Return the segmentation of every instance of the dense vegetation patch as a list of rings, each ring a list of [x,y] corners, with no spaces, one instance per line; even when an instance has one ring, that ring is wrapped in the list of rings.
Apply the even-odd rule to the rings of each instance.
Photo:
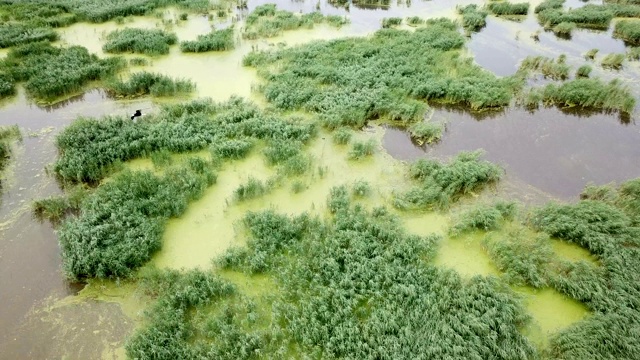
[[[462,17],[462,25],[466,30],[471,31],[478,31],[486,26],[486,19],[488,12],[482,9],[475,4],[471,4],[463,7],[458,7],[458,12]]]
[[[4,170],[9,160],[11,153],[11,143],[16,140],[21,139],[21,134],[19,129],[17,125],[11,126],[0,126],[0,171]]]
[[[607,188],[591,188],[584,192],[584,200],[572,205],[550,204],[535,212],[531,222],[535,228],[566,241],[572,242],[587,249],[599,259],[602,269],[581,265],[570,266],[562,270],[563,277],[552,278],[552,286],[569,296],[586,304],[595,314],[558,334],[551,342],[550,351],[553,358],[574,359],[591,358],[598,359],[617,358],[634,359],[640,348],[635,340],[640,330],[640,315],[638,311],[640,304],[640,230],[637,220],[640,216],[640,181],[636,179],[624,184],[617,189]]]
[[[265,97],[277,107],[284,110],[301,109],[317,114],[324,125],[333,128],[344,126],[361,127],[369,120],[381,119],[396,120],[403,124],[412,123],[422,118],[426,107],[425,100],[443,101],[464,104],[476,109],[508,106],[515,90],[521,88],[522,82],[514,78],[499,78],[475,65],[471,59],[461,55],[460,51],[465,40],[458,32],[455,24],[448,19],[427,20],[427,26],[412,32],[393,29],[382,29],[369,38],[356,38],[314,43],[298,47],[269,52],[252,52],[245,57],[244,64],[259,67],[259,73],[267,82],[260,88]]]
[[[189,80],[173,79],[165,75],[143,71],[135,73],[126,81],[111,79],[105,84],[107,91],[114,96],[119,97],[136,97],[150,94],[153,96],[169,96],[185,94],[192,92],[195,88],[195,84]]]
[[[177,37],[174,33],[169,33],[159,29],[126,28],[121,30],[116,30],[110,33],[106,37],[106,41],[103,46],[103,50],[108,53],[137,53],[149,55],[160,55],[169,53],[169,47],[177,42]]]
[[[635,106],[636,101],[634,96],[630,92],[629,88],[620,84],[619,80],[614,80],[608,83],[606,83],[598,79],[586,79],[580,78],[557,85],[555,84],[549,84],[542,89],[542,98],[545,103],[563,106],[580,106],[586,108],[600,109],[618,111],[625,113],[631,113]]]
[[[219,302],[218,297],[190,296],[201,303],[175,306],[178,315],[168,307],[160,309],[171,298],[185,299],[184,293],[198,294],[198,285],[185,279],[184,285],[152,286],[160,292],[158,303],[149,314],[149,323],[137,333],[127,347],[131,357],[151,358],[154,349],[166,353],[167,357],[198,358],[220,344],[235,344],[245,350],[233,353],[236,358],[395,358],[465,358],[526,359],[534,356],[536,352],[518,330],[527,320],[522,307],[511,291],[497,280],[477,277],[464,281],[452,270],[441,270],[430,264],[437,248],[437,236],[421,237],[407,234],[402,228],[399,220],[380,207],[370,212],[352,204],[346,186],[332,189],[329,201],[335,214],[325,222],[303,215],[291,217],[270,210],[247,213],[243,222],[249,232],[247,247],[229,250],[220,260],[220,266],[232,270],[266,274],[275,279],[278,291],[270,294],[269,311],[261,313],[248,307],[231,308],[224,302],[207,312],[206,301]],[[205,327],[209,322],[219,323],[219,315],[228,311],[226,326]],[[169,274],[156,277],[173,279],[180,285],[184,278]],[[206,280],[203,289],[211,288],[211,280]],[[250,326],[237,327],[245,318]],[[133,354],[132,348],[145,350]]]
[[[544,77],[556,80],[566,80],[569,76],[570,67],[566,63],[566,57],[564,54],[559,56],[556,60],[542,56],[534,56],[536,57],[529,56],[524,59],[521,64],[519,70],[524,72],[535,71],[539,71]]]
[[[483,189],[486,185],[496,182],[501,178],[503,171],[500,167],[484,160],[480,160],[481,151],[467,153],[462,152],[448,163],[444,163],[431,159],[421,159],[412,164],[410,170],[410,176],[421,184],[398,196],[395,201],[395,205],[400,208],[439,209],[444,209],[464,195]]]
[[[36,42],[43,41],[56,41],[59,37],[58,35],[53,29],[45,27],[22,24],[0,24],[0,48],[4,48]]]
[[[67,48],[60,48],[54,47],[47,43],[39,42],[12,48],[4,59],[0,60],[0,73],[4,73],[4,76],[14,82],[24,82],[28,94],[40,100],[51,100],[61,96],[77,92],[90,81],[104,79],[112,75],[125,65],[119,58],[100,59],[82,47],[74,46]]]
[[[501,16],[508,15],[527,15],[529,8],[529,3],[512,3],[505,1],[493,1],[486,5],[487,7],[493,14]]]
[[[579,27],[588,28],[607,29],[611,21],[614,17],[635,18],[640,17],[640,8],[639,4],[625,3],[617,3],[609,2],[602,5],[597,5],[589,4],[578,8],[565,10],[562,5],[565,0],[546,0],[536,7],[535,12],[538,16],[539,22],[547,28],[553,28],[561,23],[573,23]]]
[[[193,52],[224,51],[233,49],[235,47],[234,36],[234,28],[228,28],[223,30],[215,30],[205,35],[201,35],[197,37],[197,40],[193,41],[185,41],[180,43],[180,48],[182,52]]]
[[[453,219],[453,225],[449,230],[449,235],[456,236],[466,232],[478,229],[486,231],[494,230],[498,229],[505,220],[510,220],[515,216],[516,208],[515,203],[509,202],[498,202],[494,204],[480,204],[465,210],[455,215]]]
[[[151,255],[161,247],[161,240],[166,219],[181,215],[186,209],[189,202],[200,197],[206,188],[215,182],[216,176],[212,171],[210,164],[199,158],[190,158],[184,167],[167,170],[165,175],[158,177],[149,172],[125,172],[100,186],[82,202],[79,216],[66,219],[58,230],[64,272],[69,279],[81,279],[87,277],[124,277],[150,259]]]
[[[614,30],[614,36],[622,39],[626,42],[633,45],[640,45],[640,20],[621,20],[616,22]]]
[[[325,16],[318,12],[314,12],[300,15],[287,11],[281,10],[277,10],[275,4],[266,4],[257,7],[248,15],[245,21],[245,28],[242,34],[243,38],[248,39],[267,38],[279,35],[284,31],[302,28],[313,28],[313,25],[325,22],[332,26],[339,27],[347,23],[348,19],[337,16]]]
[[[133,123],[128,118],[108,117],[101,119],[79,119],[62,131],[55,140],[61,155],[54,165],[54,170],[62,179],[81,182],[96,182],[109,174],[114,166],[121,162],[165,150],[175,153],[202,150],[215,143],[213,152],[222,151],[229,159],[247,152],[240,150],[232,154],[233,150],[219,150],[221,144],[228,140],[242,140],[261,139],[269,141],[307,141],[313,135],[314,129],[312,125],[293,119],[286,120],[276,115],[262,112],[253,104],[238,98],[233,98],[227,102],[218,104],[205,99],[189,103],[165,107],[157,117],[148,116],[146,120]]]

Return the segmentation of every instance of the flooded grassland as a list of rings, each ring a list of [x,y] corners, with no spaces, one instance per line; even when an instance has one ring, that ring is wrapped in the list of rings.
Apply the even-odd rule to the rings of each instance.
[[[406,17],[459,19],[455,5],[485,4],[477,1],[439,1],[354,3],[343,6],[305,1],[280,3],[277,8],[303,14],[315,11],[349,18],[349,23],[337,27],[321,22],[265,38],[246,40],[247,16],[267,2],[256,1],[223,17],[170,8],[99,24],[81,22],[60,28],[56,47],[82,46],[102,58],[112,57],[102,50],[107,33],[124,28],[162,29],[176,34],[179,42],[194,40],[214,29],[234,28],[234,50],[185,54],[175,44],[166,55],[123,54],[124,59],[145,58],[146,65],[130,65],[117,75],[125,79],[138,72],[151,72],[193,82],[196,90],[180,97],[115,98],[92,82],[86,92],[50,106],[37,105],[19,84],[17,95],[0,102],[0,125],[19,124],[24,139],[15,145],[3,184],[0,212],[0,302],[1,353],[12,358],[150,358],[154,350],[167,358],[192,357],[250,358],[408,356],[402,349],[435,357],[457,356],[460,349],[479,358],[579,358],[583,355],[624,357],[629,333],[601,334],[593,330],[603,326],[638,329],[640,322],[633,310],[637,276],[619,269],[638,267],[639,186],[627,181],[640,177],[640,128],[634,123],[637,114],[545,106],[525,110],[516,96],[506,98],[500,87],[517,94],[524,87],[563,83],[537,75],[518,78],[520,64],[526,56],[566,57],[571,82],[579,65],[590,64],[593,76],[607,81],[618,77],[637,99],[640,68],[628,59],[619,71],[598,66],[601,56],[628,51],[623,41],[613,38],[613,29],[598,31],[577,28],[567,40],[542,29],[530,5],[529,14],[514,21],[489,14],[485,27],[456,46],[461,29],[451,30],[447,22],[409,27]],[[85,239],[91,233],[73,230],[74,219],[86,217],[109,183],[136,188],[135,174],[148,171],[149,185],[202,188],[156,219],[149,208],[135,209],[135,221],[115,224],[129,234],[159,233],[159,249],[120,276],[73,268],[74,257],[58,244],[58,239]],[[31,202],[65,193],[57,161],[65,155],[56,140],[79,116],[95,118],[87,130],[116,121],[102,116],[127,117],[140,108],[145,116],[93,141],[111,141],[115,156],[102,163],[84,204],[69,210],[63,224],[35,219]],[[452,84],[439,99],[410,93],[411,56],[394,64],[361,62],[348,54],[384,59],[384,48],[405,52],[404,47],[387,41],[404,36],[409,44],[415,38],[390,31],[376,36],[384,18],[405,18],[398,28],[427,37],[430,26],[441,26],[447,40],[422,56],[454,64],[455,70],[424,64],[432,73],[423,82],[469,83],[489,88],[486,93],[456,94]],[[424,142],[408,129],[419,121],[438,125],[442,131],[435,141]],[[612,184],[609,188],[576,203],[586,184]],[[485,159],[500,166],[499,180],[482,180]],[[483,150],[481,158],[456,163],[459,152]],[[497,216],[498,202],[515,202],[513,214]],[[233,96],[249,99],[239,107],[218,105]],[[201,98],[213,99],[213,105],[182,105]],[[593,61],[583,57],[596,43],[600,51]],[[343,59],[331,64],[331,54],[315,54],[333,49]],[[86,152],[109,153],[88,143]],[[163,140],[160,128],[178,132]],[[202,144],[182,145],[195,137],[202,136]],[[353,60],[353,76],[333,72],[348,69]],[[565,10],[584,5],[580,2],[565,2]],[[421,168],[415,163],[422,158],[434,162]],[[183,136],[196,127],[205,135]],[[215,176],[205,187],[197,178]],[[460,233],[452,231],[462,222],[468,227]],[[173,340],[161,344],[153,333]],[[460,189],[452,191],[449,184],[461,182]],[[455,331],[471,340],[461,343]],[[484,69],[481,80],[470,77]],[[66,280],[80,274],[78,283]]]

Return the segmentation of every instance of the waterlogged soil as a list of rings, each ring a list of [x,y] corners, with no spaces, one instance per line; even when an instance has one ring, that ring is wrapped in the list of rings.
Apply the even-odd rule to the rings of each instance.
[[[279,179],[271,192],[259,198],[240,203],[233,199],[233,191],[250,176],[264,180],[275,177],[275,170],[267,167],[257,151],[247,159],[226,164],[219,174],[218,181],[181,218],[169,221],[162,248],[150,265],[172,268],[210,268],[213,259],[230,246],[242,246],[247,239],[238,222],[247,211],[271,208],[294,215],[303,212],[326,216],[326,198],[331,187],[361,180],[368,181],[373,192],[358,202],[368,207],[389,203],[394,192],[407,188],[406,165],[396,160],[410,161],[424,157],[448,158],[463,150],[485,149],[487,159],[503,165],[507,177],[495,191],[485,192],[481,196],[501,196],[539,204],[553,198],[573,200],[586,183],[619,182],[640,176],[640,130],[632,117],[623,123],[616,115],[563,112],[554,108],[531,113],[518,109],[478,115],[455,109],[437,108],[430,119],[447,123],[443,139],[435,145],[417,146],[403,130],[374,127],[357,134],[358,139],[374,138],[379,144],[373,157],[356,162],[347,159],[348,146],[335,146],[328,134],[322,134],[306,149],[313,157],[312,174],[296,180],[305,184],[302,192],[294,193],[292,180]],[[145,303],[128,284],[95,281],[76,296],[82,285],[68,284],[61,275],[57,241],[52,226],[32,219],[29,207],[31,201],[61,192],[45,169],[55,158],[54,135],[78,116],[125,115],[140,107],[149,111],[157,105],[148,100],[132,101],[109,99],[103,92],[95,90],[49,107],[37,107],[20,92],[15,98],[0,103],[0,125],[20,124],[24,139],[16,145],[11,166],[4,181],[0,217],[0,323],[0,352],[4,358],[124,358],[123,341],[140,319]],[[254,70],[242,67],[242,57],[253,49],[265,49],[348,36],[364,36],[380,28],[383,17],[456,17],[455,4],[485,4],[480,1],[394,1],[386,6],[350,6],[349,10],[325,2],[305,1],[282,1],[277,7],[296,12],[321,11],[326,14],[347,16],[352,23],[337,30],[323,25],[287,33],[275,38],[239,42],[235,51],[184,55],[175,45],[167,56],[149,57],[149,66],[134,67],[131,71],[150,71],[193,81],[198,88],[192,97],[208,97],[223,101],[233,94],[264,102],[251,88],[260,82]],[[531,10],[529,16],[519,22],[488,16],[486,29],[471,35],[467,47],[478,64],[502,77],[514,74],[523,58],[530,55],[556,56],[565,52],[568,64],[575,68],[584,63],[583,53],[595,47],[601,50],[595,61],[593,74],[607,79],[620,78],[640,95],[640,64],[625,62],[623,71],[604,70],[598,65],[601,55],[625,52],[624,44],[608,31],[576,30],[570,41],[541,30]],[[162,17],[133,17],[120,24],[77,24],[60,30],[60,45],[80,45],[101,56],[106,33],[124,27],[160,28],[177,33],[179,41],[192,40],[214,28],[226,28],[261,4],[274,1],[261,0],[248,2],[248,9],[229,19],[210,21],[206,16],[190,15],[188,21],[179,21],[176,9],[163,10]],[[435,264],[458,271],[463,277],[500,274],[481,245],[482,233],[452,238],[444,236],[449,221],[446,214],[422,213],[397,213],[409,232],[422,235],[435,233],[443,236]],[[531,340],[544,347],[549,335],[587,316],[586,307],[550,289],[539,290],[520,289],[534,322],[526,331]],[[237,284],[243,293],[255,297],[276,291],[272,279],[222,271],[221,275]],[[564,260],[598,263],[586,250],[572,244],[552,239],[553,250]],[[134,168],[154,169],[149,159],[140,159],[127,164]],[[577,7],[584,3],[570,0],[564,6]],[[6,56],[7,50],[0,50],[0,58]],[[537,32],[539,41],[530,36]]]

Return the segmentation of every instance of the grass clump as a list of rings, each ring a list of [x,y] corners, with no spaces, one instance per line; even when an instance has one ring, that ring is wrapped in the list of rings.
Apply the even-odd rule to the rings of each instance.
[[[585,59],[589,60],[593,60],[599,51],[599,49],[595,49],[595,48],[588,51],[584,54]]]
[[[480,160],[481,151],[461,153],[447,164],[434,160],[421,159],[411,165],[410,176],[421,184],[404,193],[397,196],[395,200],[395,205],[402,209],[444,209],[464,195],[481,190],[486,186],[499,180],[503,172],[500,167],[489,162]]]
[[[618,70],[622,68],[622,64],[625,58],[625,54],[615,53],[611,53],[613,54],[607,54],[601,61],[601,67],[606,68]]]
[[[11,126],[0,126],[0,171],[4,170],[8,163],[12,152],[11,149],[11,145],[14,141],[23,139],[20,130],[16,124]]]
[[[100,186],[83,201],[79,216],[69,218],[62,223],[58,231],[64,273],[70,279],[81,279],[90,277],[109,278],[125,277],[148,261],[153,253],[160,249],[164,225],[168,219],[182,214],[186,209],[188,203],[200,197],[206,188],[215,182],[215,175],[201,159],[197,159],[178,169],[169,169],[164,176],[158,177],[149,172],[125,172]]]
[[[548,84],[543,90],[543,101],[547,103],[562,106],[578,106],[589,108],[601,109],[631,113],[635,106],[635,98],[630,92],[628,88],[622,85],[616,80],[606,83],[598,79],[575,79],[575,80],[563,83],[559,85],[553,84]]]
[[[341,127],[334,131],[332,135],[332,139],[335,144],[340,145],[344,145],[348,144],[351,140],[353,135],[353,133],[349,128],[345,127]]]
[[[134,66],[147,66],[150,64],[149,60],[139,57],[135,57],[137,58],[133,58],[129,59],[129,65]]]
[[[46,27],[23,24],[9,24],[0,24],[0,48],[5,48],[37,42],[44,42],[42,41],[52,42],[58,40],[59,36],[53,29]]]
[[[556,35],[566,37],[570,37],[573,30],[577,27],[575,23],[569,22],[561,22],[553,27],[552,30]]]
[[[194,41],[186,41],[180,43],[180,48],[182,52],[196,52],[194,53],[213,51],[227,51],[235,48],[234,35],[234,28],[228,28],[223,30],[215,30],[205,35],[201,35]]]
[[[621,20],[616,22],[613,34],[614,36],[623,40],[627,43],[635,46],[640,44],[640,20]]]
[[[383,18],[382,21],[382,28],[389,28],[397,26],[400,26],[402,23],[402,18],[398,17],[393,17],[389,18]]]
[[[494,14],[499,16],[512,15],[527,15],[529,8],[529,3],[512,3],[504,1],[498,2],[490,2],[487,6],[488,10]]]
[[[588,4],[582,7],[574,9],[564,10],[560,7],[548,8],[537,12],[539,22],[546,28],[552,29],[559,24],[564,22],[571,23],[575,23],[577,27],[588,28],[605,29],[609,26],[610,22],[615,15],[613,11],[605,7]]]
[[[215,143],[217,147],[231,139],[247,141],[258,140],[305,142],[314,135],[314,126],[264,113],[253,104],[238,98],[233,98],[223,103],[214,103],[209,100],[201,100],[164,107],[158,115],[148,115],[145,120],[134,123],[127,118],[117,117],[107,117],[100,119],[80,118],[61,131],[55,140],[60,155],[54,166],[54,171],[62,180],[95,183],[111,173],[114,164],[150,154],[157,151],[167,150],[173,153],[191,152],[206,149]],[[234,149],[227,148],[221,155],[236,156],[249,149],[235,151],[245,147],[244,144],[232,142],[227,144]]]
[[[383,119],[400,122],[405,125],[422,119],[427,108],[424,100],[447,102],[467,105],[474,109],[482,109],[505,106],[509,104],[513,95],[522,85],[521,79],[509,78],[499,78],[475,65],[470,58],[463,57],[460,51],[465,40],[458,32],[455,23],[445,19],[427,20],[427,25],[412,32],[394,29],[382,29],[369,38],[357,38],[320,42],[269,52],[252,52],[244,60],[244,64],[259,67],[259,73],[266,81],[259,89],[271,104],[282,110],[302,109],[317,114],[324,125],[332,129],[344,126],[361,127],[369,120]]]
[[[581,66],[576,70],[576,78],[587,78],[589,77],[592,70],[591,66],[590,66],[586,64]]]
[[[167,76],[156,73],[151,73],[144,71],[132,74],[128,81],[124,81],[112,79],[105,85],[107,90],[112,96],[119,97],[137,97],[146,95],[157,96],[171,96],[185,94],[192,92],[195,88],[195,84],[189,80],[173,79]]]
[[[427,122],[423,121],[411,125],[408,129],[411,136],[414,140],[419,142],[421,145],[425,143],[429,144],[437,142],[441,139],[444,130],[444,126],[442,124],[438,124],[431,122]]]
[[[167,149],[163,149],[159,151],[157,151],[152,153],[150,157],[154,167],[159,168],[163,168],[168,166],[172,164],[173,162],[173,158],[172,160],[171,154]]]
[[[110,33],[106,37],[106,41],[103,46],[103,50],[108,53],[138,53],[148,55],[163,55],[169,53],[169,47],[177,42],[177,37],[174,33],[169,33],[159,29],[126,28],[121,30],[116,30]]]
[[[522,61],[519,69],[521,72],[538,71],[548,78],[555,80],[566,80],[569,76],[570,67],[566,63],[566,55],[560,55],[556,60],[542,56],[534,56],[536,57],[529,56]]]
[[[298,15],[288,11],[281,10],[277,10],[275,4],[265,4],[256,7],[246,18],[246,25],[242,34],[242,38],[249,39],[268,38],[278,36],[284,31],[293,30],[301,28],[313,28],[314,25],[325,22],[331,26],[340,27],[347,23],[347,19],[342,17],[337,16],[325,17],[319,12]]]
[[[406,20],[407,25],[414,26],[416,26],[421,25],[425,23],[425,20],[417,16],[413,16],[411,17],[407,17]]]
[[[627,51],[626,55],[628,60],[632,61],[636,61],[640,60],[640,47],[631,47],[633,48],[628,48]]]
[[[363,180],[358,180],[353,183],[351,188],[353,197],[366,197],[370,195],[372,191],[371,186],[367,181]]]
[[[505,220],[510,220],[515,216],[516,210],[516,204],[512,202],[500,202],[491,205],[485,204],[476,206],[457,215],[453,221],[454,225],[449,230],[450,236],[457,236],[465,232],[471,231],[476,229],[480,230],[489,231],[499,229],[501,224]]]
[[[89,194],[89,188],[84,185],[76,185],[66,190],[64,195],[48,197],[44,199],[36,200],[32,203],[32,212],[37,218],[43,220],[45,219],[53,223],[58,223],[67,216],[74,214],[78,214],[81,208],[83,202]]]
[[[89,53],[84,47],[74,46],[65,49],[54,47],[47,43],[38,42],[20,46],[11,49],[5,58],[0,61],[0,73],[4,73],[5,78],[10,78],[14,83],[25,82],[25,89],[29,95],[39,100],[51,101],[62,96],[75,93],[82,89],[84,85],[92,81],[104,79],[112,75],[124,66],[123,60],[117,58],[101,59],[94,55]]]
[[[458,12],[462,17],[462,24],[463,28],[469,31],[478,31],[486,26],[486,18],[489,13],[484,10],[480,9],[476,4],[472,4],[462,7],[457,7]]]
[[[234,199],[239,202],[254,199],[262,196],[269,191],[269,186],[256,178],[250,177],[246,183],[242,184],[236,189],[234,191]]]
[[[250,152],[254,145],[252,141],[243,139],[230,139],[216,142],[212,145],[210,149],[211,153],[223,159],[241,159],[246,157]]]
[[[375,151],[376,145],[375,140],[371,139],[366,141],[360,141],[353,143],[352,147],[348,155],[349,159],[354,160],[360,160],[372,156]]]
[[[0,99],[14,95],[16,92],[15,84],[12,77],[6,74],[2,73],[0,73]]]

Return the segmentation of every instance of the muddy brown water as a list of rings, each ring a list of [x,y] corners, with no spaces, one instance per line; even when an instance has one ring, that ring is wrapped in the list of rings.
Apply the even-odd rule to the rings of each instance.
[[[0,353],[2,358],[62,358],[72,353],[71,358],[94,358],[100,355],[88,347],[63,349],[62,342],[102,344],[106,341],[114,344],[123,339],[110,337],[114,333],[125,333],[130,328],[118,307],[98,302],[74,304],[70,307],[50,306],[51,300],[76,293],[83,285],[67,283],[61,273],[57,240],[51,225],[33,219],[29,209],[30,201],[59,193],[60,189],[45,169],[55,158],[54,138],[57,133],[79,115],[130,114],[134,109],[155,106],[149,101],[114,101],[100,91],[95,90],[52,106],[37,106],[20,94],[14,99],[0,103],[0,125],[19,124],[25,138],[17,145],[3,190],[0,211],[0,327]],[[530,186],[553,197],[573,200],[587,182],[601,184],[613,181],[622,181],[640,176],[640,128],[632,121],[622,125],[616,115],[596,114],[589,116],[564,113],[557,109],[542,109],[534,113],[517,109],[478,116],[456,109],[438,108],[432,115],[432,121],[446,121],[447,129],[440,143],[430,146],[416,146],[402,130],[387,128],[382,140],[383,148],[395,158],[410,161],[423,157],[447,158],[463,150],[485,149],[485,158],[503,165],[512,183]],[[621,40],[611,39],[611,31],[576,30],[571,40],[561,39],[549,32],[543,32],[531,13],[521,23],[489,16],[486,29],[471,35],[467,45],[469,52],[480,66],[501,76],[513,75],[524,57],[531,55],[555,56],[565,52],[569,64],[576,67],[584,62],[582,54],[595,46],[601,50],[601,54],[626,51]],[[261,48],[279,42],[294,44],[316,39],[366,35],[378,29],[384,17],[456,17],[455,4],[485,4],[480,1],[391,1],[388,7],[334,7],[327,2],[308,1],[279,1],[279,8],[296,12],[312,12],[319,3],[322,13],[348,16],[352,24],[338,31],[321,27],[289,33],[275,39],[258,40]],[[235,51],[227,54],[199,55],[184,59],[174,49],[170,55],[152,59],[151,70],[174,76],[190,78],[198,84],[198,96],[209,96],[221,101],[231,93],[252,97],[251,84],[255,80],[254,71],[240,67],[241,56],[251,48],[251,44],[243,43]],[[92,41],[117,25],[111,23],[100,25],[79,24],[67,30],[63,37],[68,44],[80,43],[100,54],[100,43]],[[638,63],[627,63],[622,73],[601,69],[594,63],[594,73],[607,79],[621,77],[640,95]],[[211,25],[206,18],[192,16],[188,22],[174,28],[182,41],[206,32]],[[131,24],[153,28],[159,20],[152,18],[136,18]],[[245,13],[272,0],[249,1]],[[114,353],[100,354],[110,358],[122,357],[121,349]],[[579,7],[583,2],[569,1],[566,6]],[[529,35],[540,30],[538,42]],[[413,222],[423,224],[425,219],[418,217]],[[205,76],[216,80],[205,83]],[[85,331],[86,337],[75,335]],[[204,257],[201,264],[209,263]],[[161,255],[156,261],[162,263]]]

